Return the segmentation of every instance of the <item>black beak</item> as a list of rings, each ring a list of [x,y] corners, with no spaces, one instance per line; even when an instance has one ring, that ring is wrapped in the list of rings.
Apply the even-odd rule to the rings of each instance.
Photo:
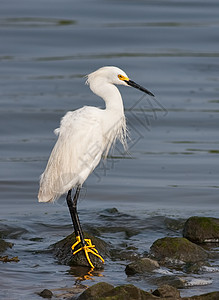
[[[125,80],[126,83],[131,86],[142,91],[143,92],[144,92],[149,95],[154,97],[154,94],[150,92],[150,91],[134,82],[135,81],[129,80]]]

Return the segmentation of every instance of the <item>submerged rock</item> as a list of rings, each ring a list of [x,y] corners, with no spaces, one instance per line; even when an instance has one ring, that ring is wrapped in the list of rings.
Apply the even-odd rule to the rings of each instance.
[[[72,245],[76,242],[75,236],[76,235],[72,234],[62,240],[52,245],[52,249],[56,258],[58,259],[59,263],[71,266],[77,265],[80,266],[90,267],[90,266],[85,256],[84,251],[81,251],[74,255],[72,253],[72,248],[71,250]],[[86,239],[89,238],[95,246],[98,251],[99,254],[104,257],[109,257],[109,245],[105,242],[104,241],[85,232],[84,235]],[[89,252],[89,256],[95,268],[99,269],[103,269],[103,264],[101,260],[96,256]]]
[[[183,236],[189,240],[198,243],[200,243],[219,242],[219,219],[215,218],[205,217],[201,217],[193,216],[195,217],[190,217],[186,222],[184,226],[183,232]]]
[[[204,249],[197,245],[191,242],[184,238],[174,237],[166,237],[157,240],[154,242],[150,249],[153,256],[160,261],[165,264],[165,260],[166,258],[186,262],[195,262],[204,261],[208,258],[208,254],[207,253]]]
[[[138,260],[127,265],[125,271],[127,275],[141,274],[149,272],[151,272],[155,269],[160,267],[159,266],[158,262],[149,258],[142,258]]]
[[[113,249],[110,251],[110,255],[113,261],[114,260],[119,260],[134,261],[140,258],[140,254],[135,250],[126,248],[122,250],[120,249]]]
[[[180,293],[175,287],[165,284],[167,285],[163,285],[157,288],[152,294],[158,297],[163,298],[179,299],[180,297]]]
[[[4,252],[4,251],[8,249],[6,248],[12,248],[13,246],[13,244],[9,242],[3,241],[5,240],[0,239],[0,253]]]

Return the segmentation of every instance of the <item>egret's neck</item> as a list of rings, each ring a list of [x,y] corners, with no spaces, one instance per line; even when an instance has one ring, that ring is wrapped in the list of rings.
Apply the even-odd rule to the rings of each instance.
[[[122,98],[120,93],[118,89],[115,85],[108,83],[103,84],[98,86],[99,87],[90,85],[91,90],[97,95],[99,96],[105,101],[106,105],[106,110],[111,111],[115,111],[115,113],[124,114],[124,110]]]

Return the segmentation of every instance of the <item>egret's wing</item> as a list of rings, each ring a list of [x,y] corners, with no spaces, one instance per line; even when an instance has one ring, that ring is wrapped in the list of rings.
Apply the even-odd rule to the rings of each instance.
[[[99,118],[98,117],[98,109],[94,109],[90,107],[85,107],[73,112],[68,112],[61,121],[61,125],[59,131],[59,136],[50,156],[47,166],[41,177],[39,196],[39,201],[44,202],[52,201],[59,197],[59,196],[78,184],[82,184],[100,161],[103,150],[103,136]]]

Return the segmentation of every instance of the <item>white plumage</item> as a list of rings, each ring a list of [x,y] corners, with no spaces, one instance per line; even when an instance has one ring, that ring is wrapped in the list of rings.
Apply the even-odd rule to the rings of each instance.
[[[99,96],[105,101],[106,105],[105,109],[101,109],[94,107],[86,106],[74,111],[67,112],[61,121],[60,128],[55,130],[55,133],[58,134],[58,139],[52,151],[45,170],[40,179],[40,187],[38,196],[39,202],[51,202],[57,199],[63,194],[67,192],[74,187],[81,186],[90,174],[99,163],[102,155],[106,156],[111,146],[118,138],[126,149],[126,125],[123,104],[121,95],[115,84],[128,85],[129,79],[124,71],[116,67],[104,67],[88,75],[87,79],[87,83],[92,91]]]

